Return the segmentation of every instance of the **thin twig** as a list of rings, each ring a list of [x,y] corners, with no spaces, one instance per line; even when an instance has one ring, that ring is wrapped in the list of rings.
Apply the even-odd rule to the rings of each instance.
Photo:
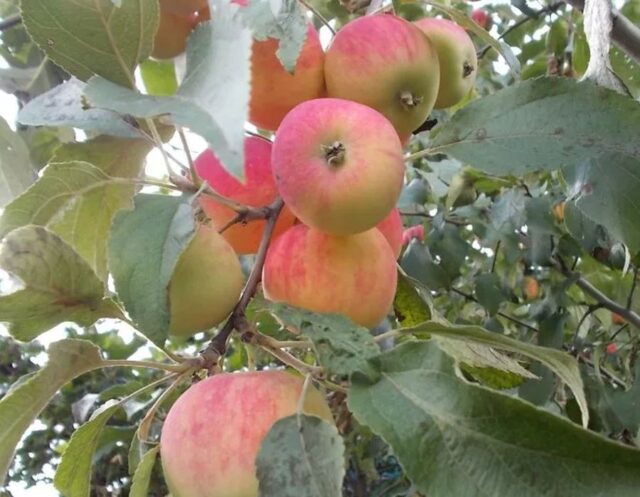
[[[561,259],[551,259],[553,267],[564,275],[568,279],[572,281],[585,293],[590,296],[604,307],[615,313],[619,314],[624,319],[638,328],[640,328],[640,315],[611,299],[585,279],[580,273],[569,270]]]
[[[305,0],[297,0],[310,11],[321,21],[323,25],[327,27],[332,34],[332,36],[335,36],[336,32],[330,24],[328,20],[316,9]]]
[[[519,19],[502,33],[498,36],[498,40],[500,40],[507,36],[510,33],[520,27],[527,22],[531,20],[536,19],[541,15],[544,15],[548,13],[552,13],[559,9],[566,2],[560,1],[553,4],[547,6],[535,12],[535,15],[529,16],[524,16]],[[477,55],[480,60],[491,48],[491,45],[487,45],[478,51]]]
[[[524,322],[501,311],[498,311],[497,314],[502,317],[512,322],[528,329],[536,333],[539,333],[539,330],[535,327]],[[474,296],[467,293],[452,286],[451,290],[456,293],[462,296],[468,300],[478,303],[478,300]]]
[[[501,240],[498,240],[495,247],[494,252],[493,259],[492,257],[491,273],[495,273],[495,269],[497,261],[497,259],[501,244]]]
[[[204,367],[211,370],[226,353],[228,340],[234,330],[247,331],[247,324],[245,314],[246,309],[257,288],[260,281],[268,247],[270,243],[276,222],[284,204],[282,200],[279,198],[267,207],[269,213],[254,265],[238,302],[224,326],[201,353],[204,363]]]
[[[177,128],[180,140],[188,162],[191,178],[191,180],[195,186],[199,188],[202,183],[198,174],[197,173],[187,140],[184,131],[182,127]]]

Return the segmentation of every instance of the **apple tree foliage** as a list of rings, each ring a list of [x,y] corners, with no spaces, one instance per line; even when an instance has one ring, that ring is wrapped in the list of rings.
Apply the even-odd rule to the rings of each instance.
[[[166,288],[177,259],[195,229],[187,205],[200,190],[174,173],[151,179],[145,166],[153,149],[162,149],[170,171],[175,128],[184,128],[208,142],[232,174],[242,178],[242,144],[249,97],[249,57],[252,38],[278,37],[282,65],[293,68],[304,37],[305,14],[320,28],[328,20],[336,29],[358,16],[388,8],[411,21],[439,11],[471,31],[481,60],[475,92],[453,109],[432,112],[429,128],[415,134],[407,149],[405,187],[399,202],[405,227],[422,226],[426,236],[408,241],[399,260],[399,282],[392,315],[372,332],[336,315],[320,315],[263,300],[259,292],[244,310],[246,332],[233,334],[221,365],[228,371],[286,364],[312,376],[326,391],[342,441],[328,440],[325,427],[312,417],[298,433],[283,419],[265,440],[256,463],[262,496],[587,497],[638,497],[640,491],[640,297],[637,281],[640,253],[640,65],[614,42],[608,60],[623,91],[611,89],[599,78],[582,78],[590,65],[589,37],[576,2],[541,3],[537,11],[523,2],[485,6],[494,24],[489,34],[468,18],[473,6],[464,2],[336,0],[252,1],[242,15],[221,0],[210,0],[214,20],[199,26],[189,40],[186,56],[174,63],[149,60],[158,14],[157,0],[95,0],[82,11],[75,0],[0,0],[0,89],[18,101],[17,123],[0,122],[0,320],[7,331],[0,335],[0,494],[39,482],[52,483],[64,497],[96,495],[164,495],[167,491],[157,460],[159,432],[167,410],[192,379],[205,374],[196,359],[217,330],[185,340],[170,338]],[[640,1],[626,0],[615,13],[631,23],[640,23]],[[56,326],[56,340],[43,347],[38,337]],[[319,483],[307,488],[273,485],[273,481]],[[131,264],[140,269],[132,279],[123,273]],[[296,340],[300,343],[282,350],[273,345]],[[640,38],[625,43],[639,54]],[[250,256],[242,261],[249,272],[254,261]]]

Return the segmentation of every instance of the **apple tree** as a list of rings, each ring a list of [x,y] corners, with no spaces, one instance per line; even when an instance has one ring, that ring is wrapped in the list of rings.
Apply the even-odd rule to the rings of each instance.
[[[0,495],[13,496],[32,488],[68,497],[116,495],[194,497],[635,497],[640,496],[640,200],[640,1],[466,2],[419,0],[0,0],[0,458]]]

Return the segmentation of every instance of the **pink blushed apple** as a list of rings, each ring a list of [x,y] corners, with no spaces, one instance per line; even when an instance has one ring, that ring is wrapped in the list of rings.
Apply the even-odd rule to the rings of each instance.
[[[229,373],[212,376],[191,386],[172,406],[163,425],[161,437],[161,457],[164,476],[173,497],[257,497],[258,491],[255,462],[262,441],[274,423],[284,417],[295,414],[303,386],[303,379],[281,371],[262,371],[256,372]],[[306,392],[303,410],[306,414],[318,416],[333,424],[332,415],[322,396],[315,388],[311,387]]]
[[[435,49],[417,28],[406,20],[393,15],[383,14],[361,17],[349,23],[336,34],[327,52],[325,62],[325,75],[328,96],[356,101],[376,109],[392,122],[403,142],[423,123],[431,111],[436,99],[440,80],[438,60]]]
[[[365,327],[372,327],[378,324],[390,310],[396,289],[397,280],[396,263],[393,250],[378,228],[350,236],[333,236],[310,228],[304,225],[296,225],[278,238],[269,248],[263,270],[263,290],[267,299],[322,313],[338,313]]]
[[[424,18],[413,23],[426,34],[437,51],[440,67],[440,84],[435,107],[439,109],[449,107],[458,103],[470,92],[474,85],[476,77],[478,64],[475,47],[467,32],[461,27],[449,20],[434,18]]]
[[[199,176],[209,184],[214,191],[225,197],[247,206],[256,207],[266,206],[274,201],[278,194],[271,169],[271,156],[272,146],[269,141],[256,137],[247,137],[244,144],[245,164],[245,183],[241,182],[226,170],[211,150],[207,150],[198,156],[195,161],[196,170]],[[266,223],[264,220],[255,220],[244,224],[238,223],[227,228],[222,234],[238,254],[251,254],[257,252]],[[219,230],[237,215],[234,210],[209,197],[200,196],[200,204],[204,211],[212,220],[214,226]],[[277,236],[294,224],[294,216],[286,206],[282,211],[275,226],[273,237]]]
[[[394,207],[401,191],[404,175],[402,149],[398,136],[390,122],[375,110],[351,101],[327,98],[308,101],[297,106],[284,119],[275,138],[272,155],[272,165],[277,187],[285,203],[302,222],[316,229],[338,235],[358,233],[374,227],[388,215]]]
[[[400,255],[403,243],[403,224],[399,209],[395,208],[391,212],[384,220],[377,225],[377,227],[386,238],[396,258]]]

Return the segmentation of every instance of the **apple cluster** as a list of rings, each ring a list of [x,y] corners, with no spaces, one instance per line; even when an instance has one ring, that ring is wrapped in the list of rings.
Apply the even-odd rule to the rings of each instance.
[[[256,41],[252,46],[250,120],[259,129],[276,131],[274,142],[255,136],[245,140],[245,183],[228,174],[211,149],[204,152],[195,161],[197,173],[219,194],[248,206],[261,207],[281,196],[286,204],[277,222],[263,269],[263,288],[266,298],[318,312],[343,314],[362,326],[375,327],[389,312],[396,289],[396,261],[402,246],[402,222],[396,206],[404,181],[403,145],[434,109],[455,105],[469,92],[474,82],[477,63],[474,46],[465,30],[449,21],[427,17],[413,24],[392,14],[360,17],[344,26],[334,37],[325,55],[316,31],[311,24],[293,75],[285,71],[276,55],[277,40]],[[213,225],[198,232],[220,244],[213,231],[224,229],[223,237],[237,254],[256,253],[265,227],[265,221],[255,221],[226,228],[237,213],[212,198],[202,198],[201,205]],[[199,292],[209,298],[205,310],[215,303],[220,312],[209,320],[209,327],[218,323],[230,310],[242,287],[241,269],[229,263],[215,273],[225,273],[216,281],[226,281],[224,298],[212,292]],[[199,329],[172,307],[172,332],[189,334]],[[184,290],[185,285],[171,284],[176,292]],[[193,299],[184,306],[193,309]]]
[[[390,311],[397,284],[396,262],[403,243],[403,224],[396,206],[404,181],[403,147],[433,109],[456,105],[473,87],[477,63],[474,46],[466,32],[451,21],[429,18],[413,23],[391,14],[366,16],[350,22],[338,32],[325,53],[311,23],[293,75],[285,71],[277,57],[277,40],[254,41],[251,58],[251,90],[249,120],[259,129],[275,132],[273,141],[256,135],[244,139],[245,179],[243,183],[228,173],[211,149],[195,158],[196,173],[218,194],[250,207],[263,207],[281,197],[285,204],[276,222],[263,267],[262,286],[266,298],[318,312],[339,313],[364,326],[375,327]],[[162,464],[171,493],[176,497],[247,497],[258,495],[255,460],[264,436],[278,419],[296,412],[303,381],[281,371],[219,375],[196,384],[178,399],[167,416],[161,438]],[[237,212],[214,198],[202,196],[199,203],[211,223],[199,225],[195,235],[179,259],[169,288],[172,334],[186,336],[217,325],[230,313],[242,290],[243,278],[237,255],[257,253],[267,223],[263,220],[231,224]],[[332,422],[331,414],[320,393],[312,388],[305,395],[304,411]],[[192,9],[202,8],[196,0],[179,4]],[[405,238],[425,236],[417,230],[405,234]]]

